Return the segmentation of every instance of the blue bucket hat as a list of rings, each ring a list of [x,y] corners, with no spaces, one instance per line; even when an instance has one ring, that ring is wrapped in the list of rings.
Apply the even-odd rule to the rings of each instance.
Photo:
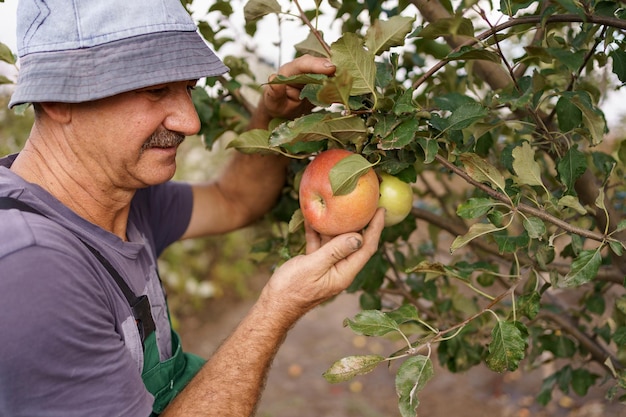
[[[145,87],[164,83],[197,79],[224,74],[228,69],[209,47],[198,33],[195,23],[179,0],[45,0],[19,0],[17,12],[17,44],[20,69],[15,90],[10,100],[9,107],[24,103],[47,102],[63,102],[74,103],[90,101]]]

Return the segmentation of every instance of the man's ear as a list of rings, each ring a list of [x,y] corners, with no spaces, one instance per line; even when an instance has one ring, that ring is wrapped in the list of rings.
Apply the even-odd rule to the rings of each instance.
[[[41,109],[47,116],[56,121],[60,123],[68,123],[71,119],[71,103],[47,102],[43,103],[38,103]]]

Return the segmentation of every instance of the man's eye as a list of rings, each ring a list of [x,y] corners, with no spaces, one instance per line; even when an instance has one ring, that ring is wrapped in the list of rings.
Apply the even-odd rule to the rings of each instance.
[[[150,94],[155,95],[162,95],[166,93],[167,91],[168,90],[164,87],[160,88],[154,88],[146,90],[145,91]]]

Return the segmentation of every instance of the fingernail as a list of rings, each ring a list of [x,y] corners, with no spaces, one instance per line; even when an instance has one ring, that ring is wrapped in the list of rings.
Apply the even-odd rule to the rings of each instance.
[[[359,249],[362,245],[362,241],[359,239],[355,237],[350,237],[349,239],[350,247],[355,251]]]
[[[331,61],[327,61],[324,63],[324,67],[328,68],[332,67],[336,67],[335,66]]]

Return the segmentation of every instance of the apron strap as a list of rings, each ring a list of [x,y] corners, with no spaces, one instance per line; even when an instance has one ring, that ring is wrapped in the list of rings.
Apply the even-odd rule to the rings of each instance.
[[[150,304],[147,295],[142,295],[137,297],[119,273],[103,255],[99,251],[79,237],[76,236],[96,258],[109,273],[119,287],[131,308],[138,327],[141,339],[143,345],[147,337],[155,331],[156,327],[151,314]],[[20,200],[9,197],[0,197],[0,209],[15,209],[40,215],[44,217],[50,218],[38,210]]]

